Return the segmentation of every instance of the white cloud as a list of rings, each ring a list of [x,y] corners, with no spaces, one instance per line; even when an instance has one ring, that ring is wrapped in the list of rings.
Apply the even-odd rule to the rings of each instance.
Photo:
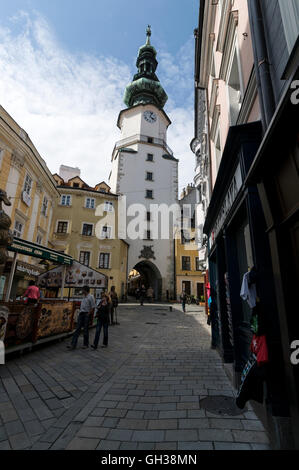
[[[125,87],[135,71],[125,64],[112,57],[96,57],[88,54],[75,55],[65,50],[58,42],[46,21],[39,14],[29,15],[23,11],[13,18],[14,28],[0,27],[0,103],[26,131],[52,172],[58,172],[60,164],[81,167],[81,177],[91,186],[108,177],[111,165],[110,158],[115,142],[120,136],[116,123],[119,111],[125,107],[122,100]],[[176,58],[165,52],[161,52],[159,69],[161,81],[169,95],[168,112],[173,123],[169,130],[168,143],[180,161],[180,187],[193,179],[194,158],[188,146],[193,136],[193,95],[187,94],[190,83],[187,78],[192,68],[189,58],[189,41]],[[186,107],[177,107],[178,98],[183,99],[185,94]]]

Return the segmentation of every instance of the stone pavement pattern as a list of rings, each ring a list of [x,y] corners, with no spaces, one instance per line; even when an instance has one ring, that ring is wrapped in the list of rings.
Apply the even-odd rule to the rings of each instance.
[[[220,357],[216,351],[210,349],[210,329],[206,324],[206,317],[201,308],[193,305],[187,306],[187,313],[183,314],[177,306],[171,313],[167,305],[147,305],[143,306],[123,304],[118,310],[119,325],[109,328],[109,345],[107,349],[81,350],[81,337],[76,351],[67,351],[68,340],[46,346],[19,357],[8,360],[6,365],[0,367],[0,449],[25,449],[136,450],[178,450],[269,449],[268,437],[262,425],[250,407],[236,416],[214,414],[200,408],[200,400],[211,395],[234,396],[235,392],[225,373]],[[91,329],[89,337],[92,342],[95,330]]]

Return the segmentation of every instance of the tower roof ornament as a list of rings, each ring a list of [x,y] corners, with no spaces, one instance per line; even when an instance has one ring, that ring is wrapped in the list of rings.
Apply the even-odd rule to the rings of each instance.
[[[149,24],[146,30],[146,44],[139,48],[136,64],[138,71],[134,76],[132,81],[126,88],[124,98],[125,104],[129,107],[139,104],[154,104],[162,109],[164,106],[168,98],[155,72],[158,64],[156,58],[157,52],[150,42],[151,32],[151,27]]]

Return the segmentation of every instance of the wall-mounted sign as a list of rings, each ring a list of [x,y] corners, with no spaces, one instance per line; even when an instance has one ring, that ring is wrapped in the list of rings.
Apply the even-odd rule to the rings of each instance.
[[[238,164],[237,168],[234,175],[232,179],[228,190],[223,201],[219,212],[210,235],[210,247],[212,246],[218,234],[221,229],[230,210],[236,198],[238,193],[242,186],[242,177],[240,164]]]
[[[42,272],[35,269],[27,267],[21,264],[18,264],[16,268],[16,270],[27,274],[33,276],[39,276],[41,273]]]

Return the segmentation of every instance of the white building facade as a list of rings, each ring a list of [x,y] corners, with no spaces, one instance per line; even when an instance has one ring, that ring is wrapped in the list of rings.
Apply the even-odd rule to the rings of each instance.
[[[175,206],[178,202],[178,161],[167,144],[167,128],[171,123],[163,108],[167,100],[167,96],[160,83],[155,73],[157,65],[155,48],[150,44],[151,29],[147,29],[147,43],[140,48],[137,60],[138,73],[134,77],[132,82],[126,88],[124,101],[128,108],[120,112],[117,124],[121,132],[121,138],[116,144],[112,154],[112,169],[109,181],[112,192],[125,196],[126,212],[126,233],[124,237],[129,244],[128,265],[128,272],[134,268],[140,273],[145,287],[153,287],[155,294],[155,298],[164,300],[173,297],[175,282],[173,226],[173,222],[177,216]]]

